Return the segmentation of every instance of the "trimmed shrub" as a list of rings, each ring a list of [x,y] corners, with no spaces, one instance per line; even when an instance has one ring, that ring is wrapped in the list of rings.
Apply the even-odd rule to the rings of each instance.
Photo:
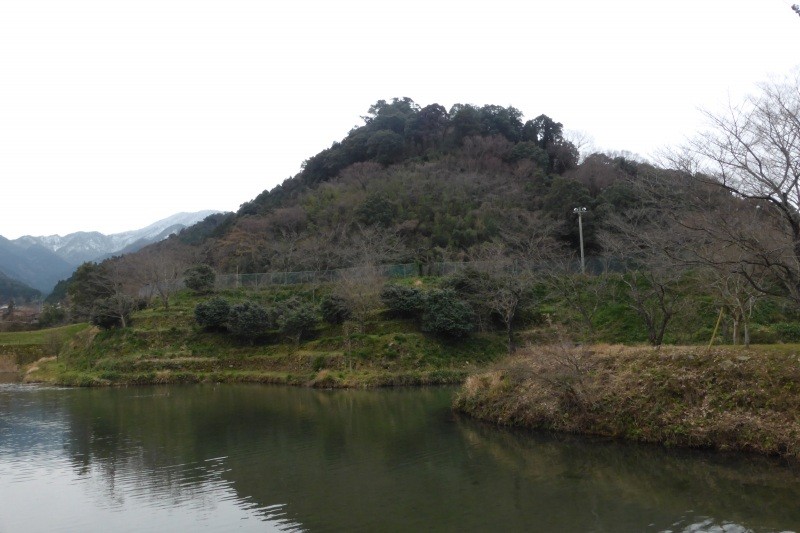
[[[252,341],[264,336],[273,324],[270,318],[270,314],[266,308],[254,302],[248,301],[231,306],[227,322],[228,330],[233,334],[239,337]]]
[[[450,275],[443,280],[442,286],[455,291],[459,294],[474,295],[480,295],[484,293],[487,287],[492,285],[492,278],[488,273],[479,271],[472,268],[468,268],[454,273]]]
[[[425,293],[420,289],[413,287],[397,285],[386,285],[381,292],[381,299],[388,307],[392,315],[399,317],[409,318],[417,316],[422,313],[425,306]]]
[[[422,315],[422,330],[439,335],[455,338],[466,337],[473,329],[473,314],[469,305],[458,299],[452,290],[438,290],[429,292],[425,299],[424,311]]]
[[[293,305],[289,305],[280,310],[277,321],[280,332],[298,342],[304,337],[314,330],[318,321],[317,316],[314,310],[310,305],[300,302],[293,302]]]
[[[442,288],[451,290],[458,294],[461,300],[470,306],[474,314],[473,319],[474,324],[482,331],[495,328],[492,308],[487,301],[487,296],[497,284],[490,274],[470,268],[456,272],[443,279]]]
[[[324,298],[321,303],[320,308],[323,319],[328,323],[334,325],[342,324],[347,320],[351,318],[352,312],[346,300],[340,296],[334,295],[329,295]]]
[[[199,294],[209,293],[213,291],[215,284],[216,275],[213,269],[208,264],[199,264],[191,267],[184,272],[185,277],[184,282],[186,287]]]
[[[217,330],[219,331],[226,330],[227,323],[231,308],[230,303],[225,298],[217,297],[198,303],[194,311],[195,320],[198,325],[208,330]]]

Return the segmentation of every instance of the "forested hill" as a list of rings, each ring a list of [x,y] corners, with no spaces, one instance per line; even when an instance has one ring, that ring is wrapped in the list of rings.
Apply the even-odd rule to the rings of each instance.
[[[310,186],[330,180],[355,163],[372,162],[385,166],[408,161],[426,161],[457,152],[467,138],[499,136],[516,146],[515,152],[506,156],[511,159],[528,159],[535,162],[548,172],[562,173],[576,164],[579,155],[575,146],[563,138],[563,126],[544,114],[523,123],[523,113],[516,108],[493,105],[478,107],[467,104],[456,104],[448,111],[437,103],[421,108],[409,98],[395,99],[390,102],[379,101],[370,107],[368,115],[361,117],[365,125],[355,128],[342,140],[305,161],[302,173],[270,191],[266,191],[254,200],[243,205],[239,214],[255,214],[264,208],[275,207],[286,196]]]
[[[5,304],[11,301],[24,302],[41,297],[41,292],[23,283],[9,277],[0,270],[0,304]]]
[[[594,326],[590,315],[598,309],[573,300],[578,293],[569,283],[610,283],[618,293],[602,293],[636,311],[647,325],[650,343],[661,344],[668,324],[699,293],[734,317],[734,331],[751,316],[758,299],[800,307],[800,171],[798,167],[800,99],[796,78],[766,86],[764,93],[714,119],[715,128],[664,154],[668,164],[660,168],[633,158],[596,153],[583,155],[565,136],[563,124],[543,114],[524,122],[522,112],[512,107],[455,105],[448,111],[436,103],[422,108],[406,98],[371,105],[362,125],[353,129],[340,141],[308,159],[299,174],[241,206],[240,212],[213,216],[169,239],[95,268],[85,264],[74,275],[108,281],[103,298],[122,292],[136,296],[145,285],[158,290],[165,307],[169,304],[167,291],[189,266],[206,263],[220,274],[285,271],[325,271],[338,268],[403,263],[476,262],[474,272],[493,271],[504,280],[512,267],[556,286],[558,297],[580,311],[589,330]],[[581,226],[587,254],[603,276],[575,276]]]
[[[543,114],[524,122],[522,112],[514,107],[455,105],[449,111],[437,103],[421,107],[406,97],[372,104],[362,126],[352,129],[345,138],[305,161],[301,173],[242,205],[238,213],[228,218],[218,217],[197,229],[186,231],[171,246],[187,243],[220,271],[257,272],[276,270],[316,270],[374,263],[478,259],[487,253],[486,243],[501,244],[509,253],[522,251],[544,235],[569,249],[577,250],[578,229],[573,209],[578,206],[589,208],[583,224],[588,251],[599,249],[594,233],[608,211],[621,209],[633,200],[622,178],[636,175],[643,164],[623,158],[593,153],[580,163],[578,148],[565,138],[562,124]]]
[[[351,130],[343,139],[305,161],[301,173],[244,204],[237,213],[216,214],[166,240],[105,263],[125,292],[135,296],[143,286],[158,286],[181,275],[191,264],[206,263],[220,273],[324,271],[355,266],[476,261],[574,265],[579,248],[579,227],[574,208],[587,208],[582,217],[586,255],[618,258],[622,252],[653,249],[652,242],[631,243],[633,238],[679,234],[668,229],[673,224],[655,204],[668,205],[652,194],[656,182],[660,191],[678,191],[679,172],[657,168],[629,157],[579,153],[579,149],[564,136],[564,125],[543,114],[527,121],[515,107],[455,105],[449,111],[437,104],[420,107],[408,98],[374,103],[363,120],[364,124]],[[70,280],[58,285],[51,300],[62,299]],[[608,235],[617,232],[619,248],[610,255]],[[656,230],[652,235],[644,231],[645,226]],[[648,188],[636,186],[647,181]]]

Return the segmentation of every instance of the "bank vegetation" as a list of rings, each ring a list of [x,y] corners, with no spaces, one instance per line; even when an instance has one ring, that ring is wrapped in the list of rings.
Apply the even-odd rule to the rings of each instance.
[[[477,418],[499,424],[563,432],[595,435],[675,446],[751,452],[800,460],[800,345],[774,345],[749,348],[664,346],[659,349],[613,345],[576,346],[566,343],[526,347],[487,370],[469,377],[455,400],[455,408]]]

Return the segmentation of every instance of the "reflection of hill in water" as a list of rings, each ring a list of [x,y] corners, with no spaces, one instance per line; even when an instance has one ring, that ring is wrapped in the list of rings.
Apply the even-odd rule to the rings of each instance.
[[[146,492],[154,498],[202,501],[205,490],[231,489],[244,508],[261,508],[263,515],[298,523],[311,530],[436,530],[659,531],[679,522],[681,529],[709,517],[712,525],[730,521],[760,531],[783,530],[800,525],[800,481],[793,471],[767,460],[688,452],[670,452],[658,448],[511,432],[451,416],[448,390],[339,391],[333,392],[256,386],[252,385],[68,391],[69,451],[77,473],[90,468],[103,473],[110,491]]]
[[[668,527],[674,531],[682,531],[695,519],[709,524],[690,531],[706,531],[714,525],[727,524],[725,531],[746,531],[734,528],[733,524],[744,524],[756,531],[782,530],[800,525],[800,510],[794,502],[800,493],[800,472],[770,459],[739,455],[730,455],[692,450],[666,450],[660,447],[581,437],[512,431],[469,420],[460,425],[464,439],[487,455],[500,471],[514,471],[525,480],[542,480],[549,488],[543,497],[559,508],[558,498],[570,499],[577,505],[595,507],[595,522],[585,524],[586,530],[618,531],[621,524],[628,524],[633,531],[653,522],[653,531]],[[628,521],[637,514],[641,515],[641,522]]]

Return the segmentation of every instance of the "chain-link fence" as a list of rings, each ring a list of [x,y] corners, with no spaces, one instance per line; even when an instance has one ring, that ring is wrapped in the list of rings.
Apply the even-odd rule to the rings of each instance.
[[[475,261],[471,262],[447,262],[398,264],[356,267],[315,271],[274,272],[237,274],[217,274],[216,279],[216,289],[244,288],[255,289],[267,286],[333,282],[342,279],[364,279],[368,277],[397,278],[416,276],[440,277],[463,271],[469,268],[487,271],[501,270],[512,274],[540,270],[548,266],[540,264],[535,265],[518,263],[511,261]],[[595,258],[587,262],[587,271],[594,273],[605,271],[608,267]],[[140,289],[140,296],[153,296],[155,287],[149,285]],[[181,279],[170,283],[171,290],[185,287]],[[572,265],[574,272],[579,271],[579,262]]]
[[[404,277],[419,275],[420,271],[419,265],[413,264],[397,264],[393,265],[380,265],[373,267],[358,267],[317,271],[275,272],[244,274],[218,274],[216,280],[216,289],[226,289],[242,287],[253,288],[274,285],[289,285],[328,282],[346,278],[361,278],[369,276],[374,276],[391,278]]]
[[[386,278],[398,278],[416,276],[426,276],[437,277],[444,276],[472,268],[480,270],[493,270],[499,267],[514,272],[528,269],[511,262],[499,265],[495,262],[439,262],[423,264],[419,263],[366,266],[315,271],[275,272],[240,274],[218,274],[216,280],[216,289],[226,289],[242,287],[253,288],[272,285],[291,285],[309,283],[330,282],[342,279],[357,279],[375,276]]]

